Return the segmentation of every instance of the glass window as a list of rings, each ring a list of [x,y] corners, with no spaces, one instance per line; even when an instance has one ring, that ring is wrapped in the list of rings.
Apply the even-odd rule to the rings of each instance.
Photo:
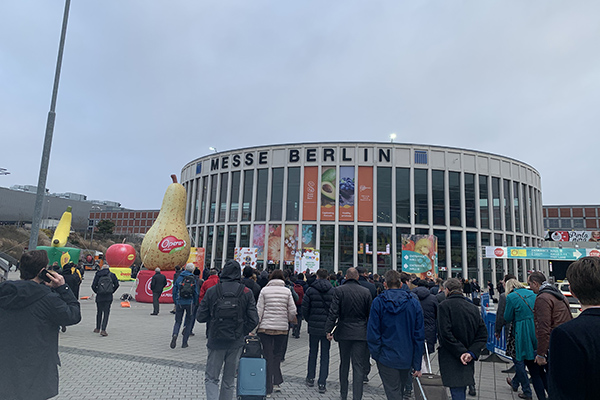
[[[204,223],[205,219],[206,207],[207,196],[208,190],[208,181],[209,177],[207,176],[202,178],[202,182],[201,189],[202,190],[199,219],[199,223]]]
[[[223,265],[223,254],[225,235],[225,227],[222,225],[217,226],[217,231],[215,247],[215,252],[214,261],[217,268],[221,269]]]
[[[573,228],[584,228],[584,220],[582,219],[573,219]]]
[[[484,289],[483,283],[487,286],[487,282],[492,280],[492,262],[491,264],[492,259],[488,258],[482,258],[483,279],[480,285]],[[481,246],[491,246],[490,235],[489,233],[481,233]]]
[[[242,216],[242,221],[251,221],[252,199],[252,195],[254,180],[254,170],[245,170],[244,173],[244,186],[243,193]]]
[[[377,222],[391,222],[392,218],[391,179],[391,168],[387,167],[377,167]]]
[[[202,184],[203,178],[198,178],[196,181],[196,189],[194,207],[191,218],[191,223],[194,224],[197,222],[199,209],[200,199],[202,195]]]
[[[368,271],[372,271],[373,261],[372,255],[373,245],[373,226],[358,226],[358,261],[357,266],[365,267]]]
[[[428,198],[427,194],[428,182],[427,170],[423,169],[414,169],[414,196],[415,218],[415,224],[428,224]]]
[[[452,277],[463,277],[462,264],[463,255],[462,254],[462,231],[451,231],[451,251],[452,273]]]
[[[228,180],[228,173],[221,173],[221,183],[219,201],[220,199],[219,216],[218,222],[224,222],[226,219],[227,200]]]
[[[433,225],[445,225],[445,178],[444,176],[445,172],[440,170],[432,170],[432,193],[433,215]]]
[[[206,249],[205,256],[205,264],[210,268],[212,260],[214,258],[212,253],[213,247],[214,230],[214,226],[208,226],[207,239]]]
[[[466,173],[464,174],[465,184],[465,207],[466,227],[476,227],[475,185],[475,174]]]
[[[271,195],[270,221],[278,221],[282,220],[283,192],[284,168],[272,168]],[[259,176],[259,182],[260,180],[260,174]]]
[[[572,227],[571,219],[566,219],[562,218],[564,219],[560,219],[560,227],[564,229],[571,229]]]
[[[528,203],[528,195],[527,186],[526,184],[522,184],[522,191],[523,217],[524,227],[523,231],[526,233],[530,233],[529,220],[529,213],[527,205]]]
[[[429,235],[429,229],[425,228],[415,228],[415,235]]]
[[[392,227],[385,227],[377,226],[377,272],[379,275],[383,275],[392,268],[391,262],[392,258],[392,252],[391,254],[392,244]]]
[[[354,265],[354,226],[348,225],[339,225],[339,247],[338,256],[339,260],[338,265],[340,270],[345,274],[346,270]]]
[[[240,225],[240,247],[250,247],[250,226],[248,225]]]
[[[493,230],[502,230],[501,220],[500,199],[500,179],[493,176],[492,181],[492,193],[493,215],[494,221]]]
[[[198,230],[198,238],[197,243],[198,247],[204,247],[204,227],[199,227]]]
[[[446,248],[446,230],[434,230],[433,233],[437,238],[438,252],[438,275],[443,278],[447,276],[444,272],[447,271],[446,256],[447,249]]]
[[[268,169],[259,169],[258,172],[257,184],[256,201],[256,217],[255,217],[257,221],[265,221],[266,219],[267,198],[268,182]]]
[[[553,219],[548,219],[548,227],[551,229],[557,229],[560,227],[559,224],[559,220],[555,218],[551,218]]]
[[[495,260],[496,268],[496,277],[497,281],[503,280],[504,274],[505,276],[504,270],[503,259],[493,259]],[[503,241],[503,235],[501,234],[494,234],[494,246],[505,246],[505,245]]]
[[[400,271],[402,270],[402,236],[405,235],[410,235],[411,233],[411,228],[407,227],[397,227],[396,230],[396,266],[397,270]]]
[[[506,180],[503,180],[504,194],[504,201],[503,203],[504,207],[505,223],[505,230],[512,231],[512,215],[511,210],[510,181]]]
[[[396,222],[409,224],[411,223],[410,214],[410,169],[406,168],[396,168]]]
[[[467,248],[467,268],[468,278],[471,279],[475,278],[479,280],[478,274],[477,261],[477,242],[476,238],[477,234],[474,232],[466,232]]]
[[[489,214],[488,191],[488,177],[484,175],[479,175],[479,196],[480,224],[482,229],[489,229]]]
[[[287,194],[286,216],[286,220],[291,221],[299,221],[299,210],[300,188],[300,167],[292,167],[288,169]]]
[[[234,252],[236,245],[236,238],[237,226],[233,225],[229,226],[228,227],[228,233],[227,244],[226,259],[233,259],[234,257]]]
[[[335,240],[335,229],[334,225],[321,225],[320,228],[320,268],[323,268],[333,272],[334,268],[334,254],[335,250],[334,246]]]
[[[460,172],[449,172],[449,194],[450,224],[453,226],[461,226],[461,206],[460,195],[461,191],[460,184]]]
[[[239,204],[240,180],[241,171],[233,171],[232,174],[232,182],[230,200],[230,207],[229,222],[237,222],[238,218]]]
[[[521,231],[520,206],[520,198],[519,187],[520,187],[519,183],[515,182],[513,182],[513,205],[515,221],[515,229],[516,233]]]
[[[209,216],[208,223],[215,222],[216,204],[216,200],[218,189],[217,185],[218,181],[218,174],[211,175],[210,205]]]
[[[194,228],[191,228],[190,232],[191,246],[194,247],[199,247],[197,244],[197,234],[195,226]]]

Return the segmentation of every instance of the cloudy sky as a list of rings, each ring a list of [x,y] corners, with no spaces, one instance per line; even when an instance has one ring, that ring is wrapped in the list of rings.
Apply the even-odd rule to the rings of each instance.
[[[542,175],[544,204],[600,204],[600,187],[591,173],[598,162],[598,129],[600,125],[600,1],[426,1],[389,1],[159,0],[72,0],[57,106],[57,114],[47,186],[53,192],[80,192],[92,199],[115,200],[130,208],[159,208],[171,173],[179,174],[185,163],[209,153],[209,145],[222,150],[287,142],[334,141],[387,141],[391,131],[398,134],[397,142],[444,145],[479,150],[516,158],[535,167]],[[63,0],[2,1],[0,15],[0,165],[12,174],[0,177],[0,186],[37,183],[47,115],[49,110],[64,4]]]

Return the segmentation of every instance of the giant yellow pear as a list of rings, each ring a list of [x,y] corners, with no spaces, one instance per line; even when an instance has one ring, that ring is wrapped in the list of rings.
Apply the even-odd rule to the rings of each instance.
[[[186,199],[187,197],[185,188],[181,184],[177,183],[177,179],[176,175],[170,175],[174,182],[169,185],[166,191],[158,217],[143,239],[140,254],[143,264],[147,269],[152,270],[158,267],[162,270],[174,270],[176,266],[184,266],[188,259],[190,251],[190,238],[185,223]]]

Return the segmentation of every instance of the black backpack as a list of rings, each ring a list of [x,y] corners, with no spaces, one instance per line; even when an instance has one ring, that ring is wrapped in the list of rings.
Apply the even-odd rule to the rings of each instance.
[[[180,285],[179,295],[181,298],[188,299],[192,298],[194,296],[197,283],[196,279],[194,275],[188,275],[184,276]]]
[[[211,336],[220,340],[224,340],[233,341],[238,339],[243,336],[243,328],[244,324],[242,312],[241,297],[246,286],[240,283],[236,293],[230,292],[223,293],[222,284],[220,283],[216,285],[217,301],[213,308],[210,324]]]
[[[109,274],[101,276],[98,280],[97,292],[97,296],[98,295],[112,294],[114,291],[114,287],[113,283],[112,278]]]
[[[263,358],[263,350],[261,342],[259,337],[255,335],[251,336],[247,336],[245,337],[243,349],[241,357],[248,358]]]

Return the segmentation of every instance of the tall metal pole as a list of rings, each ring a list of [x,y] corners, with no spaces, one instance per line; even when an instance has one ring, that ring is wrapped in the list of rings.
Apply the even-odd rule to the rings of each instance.
[[[70,0],[65,0],[65,6],[56,68],[50,110],[48,115],[41,164],[37,188],[37,192],[33,217],[29,246],[29,250],[34,250],[37,246],[39,229],[42,216],[43,201],[45,196],[45,191],[48,169],[53,133],[56,114],[55,109],[59,83],[62,60],[67,27],[68,17],[70,5]]]

